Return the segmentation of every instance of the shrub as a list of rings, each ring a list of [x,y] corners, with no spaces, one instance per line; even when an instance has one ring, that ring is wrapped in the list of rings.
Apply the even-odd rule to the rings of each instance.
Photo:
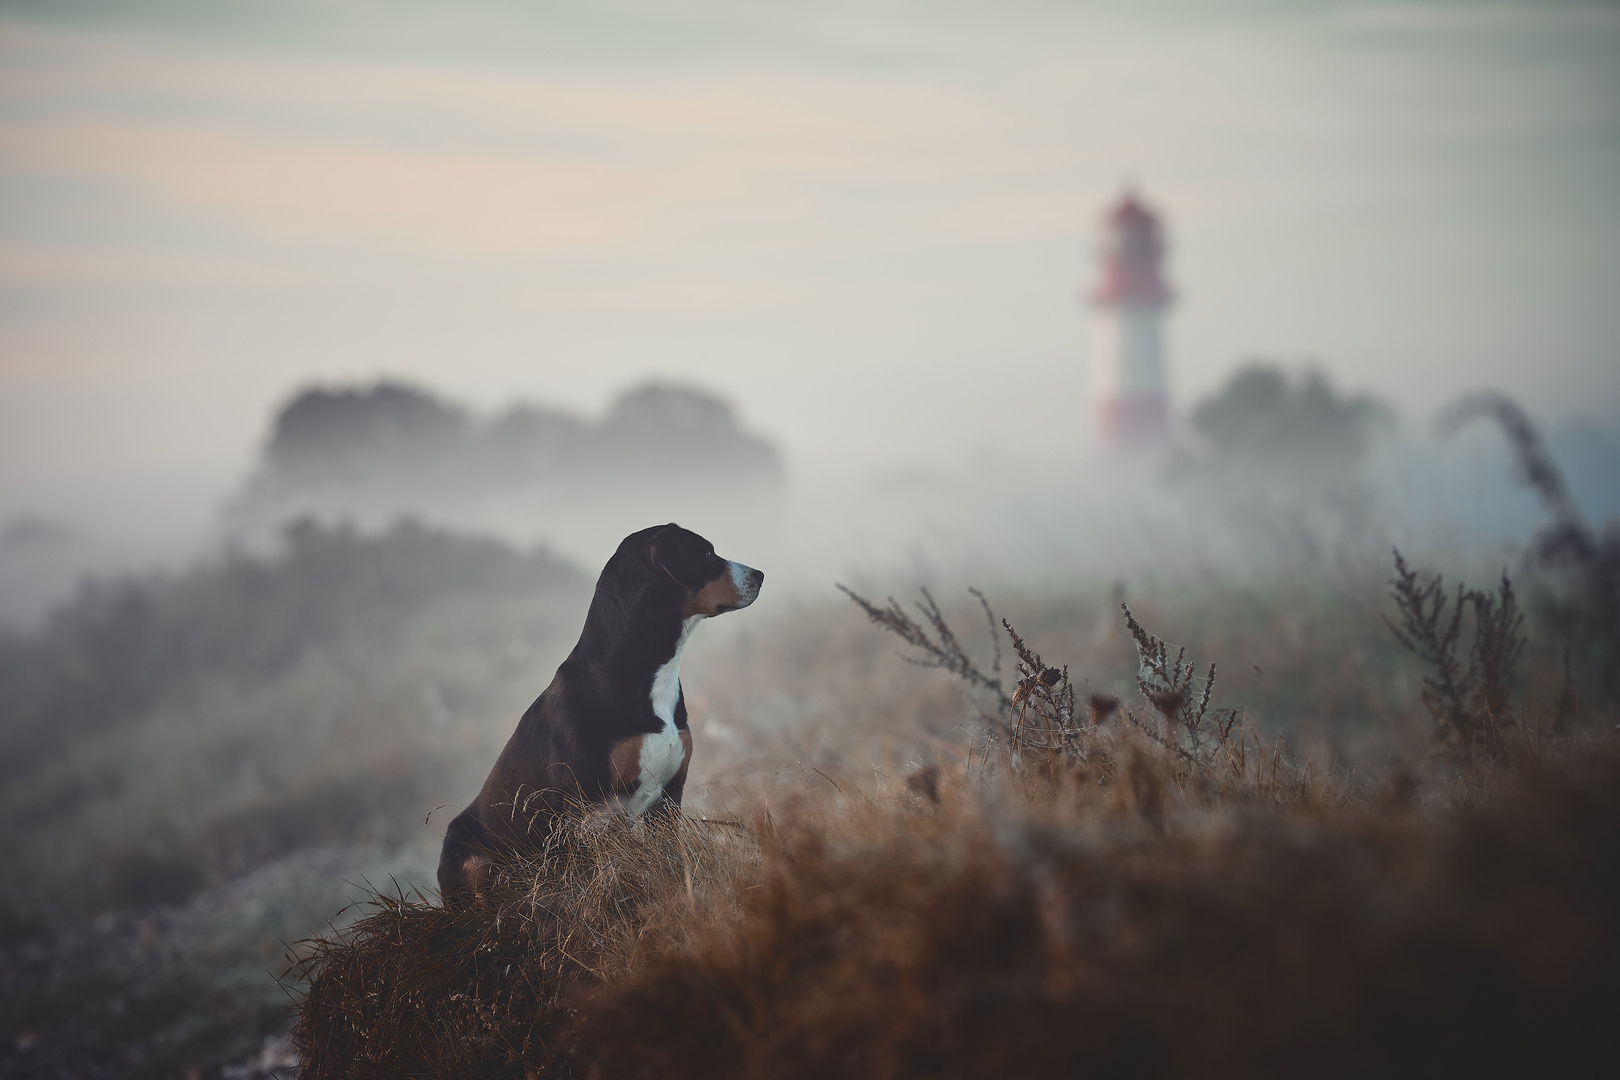
[[[1620,521],[1611,519],[1594,528],[1581,510],[1536,424],[1512,398],[1498,392],[1484,391],[1463,396],[1446,407],[1437,418],[1437,429],[1448,436],[1476,418],[1490,418],[1498,424],[1515,454],[1522,479],[1539,498],[1550,520],[1532,537],[1522,563],[1546,588],[1540,604],[1544,620],[1580,653],[1597,673],[1595,689],[1611,705],[1620,701]]]
[[[1479,750],[1497,755],[1505,750],[1503,729],[1514,722],[1508,706],[1516,665],[1524,647],[1523,622],[1510,579],[1504,571],[1495,596],[1459,584],[1449,609],[1441,574],[1423,583],[1396,549],[1394,555],[1397,575],[1390,584],[1400,619],[1399,625],[1386,621],[1398,642],[1431,669],[1423,678],[1422,700],[1433,718],[1435,745],[1455,755],[1467,756]],[[1460,647],[1465,612],[1471,609],[1473,637],[1465,659]]]
[[[294,971],[307,986],[294,1035],[309,1080],[374,1078],[569,1075],[576,999],[580,989],[610,982],[642,960],[688,940],[710,923],[734,918],[742,898],[735,886],[754,878],[759,854],[746,829],[666,814],[641,822],[582,820],[557,835],[554,845],[534,858],[505,865],[479,909],[451,910],[415,896],[377,894],[369,913],[342,932],[311,941]]]

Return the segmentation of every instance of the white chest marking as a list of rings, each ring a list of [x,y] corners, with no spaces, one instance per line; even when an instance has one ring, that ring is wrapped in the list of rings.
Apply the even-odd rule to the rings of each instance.
[[[685,759],[685,749],[675,722],[675,711],[680,698],[679,665],[683,648],[702,616],[693,616],[685,620],[672,657],[654,672],[650,696],[653,711],[663,722],[662,730],[645,736],[642,743],[636,787],[625,802],[625,807],[631,815],[641,815],[661,797],[664,786],[678,773]]]
[[[664,723],[665,731],[675,732],[675,711],[680,695],[679,670],[681,656],[685,645],[702,616],[692,616],[685,620],[672,657],[656,670],[652,682],[650,698],[653,711]]]

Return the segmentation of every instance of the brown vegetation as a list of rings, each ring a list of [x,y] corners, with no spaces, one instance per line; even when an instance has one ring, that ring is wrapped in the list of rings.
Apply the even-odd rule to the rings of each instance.
[[[400,894],[375,896],[372,912],[340,934],[310,942],[295,967],[309,985],[294,1038],[304,1053],[304,1077],[359,1080],[414,1076],[523,1076],[536,1067],[566,1068],[575,1034],[574,1000],[580,989],[608,984],[649,958],[689,944],[717,922],[736,920],[741,903],[740,885],[757,879],[759,850],[749,833],[732,823],[708,823],[666,813],[635,824],[619,819],[581,821],[535,858],[506,864],[492,882],[479,909],[452,909]]]
[[[1521,562],[1539,585],[1538,607],[1542,623],[1562,640],[1565,654],[1573,650],[1593,672],[1596,693],[1610,703],[1620,702],[1620,521],[1612,518],[1594,527],[1576,501],[1538,426],[1512,398],[1491,390],[1464,395],[1453,402],[1437,417],[1437,429],[1450,435],[1475,418],[1491,418],[1502,429],[1517,459],[1521,477],[1542,503],[1549,519],[1530,540]]]
[[[295,1034],[309,1077],[423,1076],[772,1077],[1366,1074],[1461,1075],[1511,1067],[1553,1071],[1597,1049],[1620,990],[1620,755],[1601,737],[1534,740],[1521,730],[1457,769],[1396,773],[1377,788],[1327,776],[1229,710],[1209,709],[1212,681],[1127,614],[1143,666],[1138,688],[1153,712],[1093,692],[1081,706],[1066,668],[1049,667],[1010,627],[1019,676],[1004,690],[999,664],[976,665],[928,596],[921,617],[855,597],[871,618],[985,695],[989,725],[970,754],[855,787],[833,778],[785,814],[762,810],[749,825],[680,819],[585,824],[536,862],[510,868],[490,911],[455,915],[422,899],[387,898],[345,933],[316,943],[300,965],[309,987]]]
[[[1517,663],[1524,649],[1523,620],[1509,576],[1503,573],[1496,595],[1458,585],[1447,616],[1448,601],[1440,574],[1423,583],[1396,549],[1394,554],[1397,576],[1392,582],[1392,594],[1401,620],[1389,624],[1398,642],[1432,670],[1424,677],[1422,698],[1434,720],[1436,746],[1454,755],[1468,756],[1478,752],[1499,755],[1506,749],[1504,731],[1515,723],[1509,707]],[[1459,652],[1465,617],[1470,612],[1473,638],[1466,653]]]
[[[1614,761],[1525,777],[1490,804],[1426,819],[1394,806],[1323,807],[1323,786],[1295,786],[1268,811],[1187,814],[1170,754],[1127,738],[1126,766],[1108,791],[1085,777],[1055,785],[1028,804],[987,808],[962,790],[933,805],[889,805],[832,837],[805,836],[776,850],[740,924],[721,928],[608,987],[584,1007],[577,1062],[602,1078],[655,1076],[727,1077],[1477,1075],[1512,1067],[1551,1073],[1595,1051],[1620,986],[1613,910],[1620,897],[1619,771]]]

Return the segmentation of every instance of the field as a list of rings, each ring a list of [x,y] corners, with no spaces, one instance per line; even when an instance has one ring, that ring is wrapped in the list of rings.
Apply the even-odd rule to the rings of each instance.
[[[1489,673],[1477,603],[1459,620],[1450,660],[1469,690],[1448,704],[1432,696],[1437,667],[1400,645],[1392,563],[1381,577],[1164,575],[1125,595],[1116,583],[989,596],[906,593],[901,601],[796,598],[719,620],[694,641],[683,671],[698,746],[684,819],[586,829],[533,865],[512,868],[494,911],[452,918],[431,893],[438,834],[569,644],[590,579],[555,557],[407,523],[378,536],[305,525],[278,555],[235,554],[175,576],[132,579],[86,591],[40,635],[8,641],[7,865],[30,867],[7,902],[4,1075],[266,1076],[301,1052],[307,1076],[624,1075],[1047,1075],[1092,1065],[1114,1075],[1255,1074],[1328,1053],[1336,1073],[1461,1071],[1509,1055],[1546,1063],[1588,1048],[1615,993],[1616,717],[1589,624],[1570,622],[1551,587],[1525,583],[1524,651]]]
[[[1585,1076],[1620,1058],[1620,0],[1232,0],[762,3],[757,0],[76,0],[24,0],[0,13],[0,1080],[701,1080]],[[496,838],[489,865],[441,897],[437,862],[458,819]],[[672,665],[648,635],[701,566],[711,578],[684,603],[708,618]],[[586,794],[635,783],[502,847],[568,769]],[[595,590],[626,536],[647,535],[651,577]],[[631,818],[673,768],[683,802]],[[554,676],[577,644],[595,694]],[[549,685],[541,741],[512,734]],[[691,732],[649,730],[680,701]]]
[[[1400,528],[1393,495],[1360,477],[1361,426],[1382,413],[1259,373],[1306,413],[1275,431],[1342,420],[1346,437],[1313,457],[1255,441],[1265,424],[1234,422],[1233,445],[1121,476],[1113,493],[1033,473],[886,485],[810,515],[782,492],[767,492],[741,552],[770,571],[760,603],[703,627],[681,666],[696,748],[682,814],[638,822],[588,820],[504,875],[488,909],[447,913],[433,891],[439,837],[577,636],[594,577],[573,559],[464,527],[404,516],[385,524],[297,518],[271,541],[223,546],[185,568],[89,580],[39,627],[0,634],[0,858],[15,871],[0,910],[0,1076],[95,1077],[308,1077],[954,1075],[1281,1073],[1300,1060],[1331,1074],[1476,1072],[1506,1060],[1541,1071],[1593,1049],[1616,1000],[1620,769],[1620,524],[1589,524],[1531,424],[1503,397],[1465,398],[1459,414],[1496,417],[1547,522],[1512,552],[1466,533]],[[919,547],[908,571],[846,560],[845,586],[783,537],[834,553],[842,522],[887,551],[931,530],[960,556],[936,562]],[[1409,561],[1389,538],[1417,536]]]
[[[1557,1070],[1598,1051],[1603,1013],[1615,1000],[1619,764],[1612,738],[1571,716],[1525,712],[1505,727],[1483,715],[1467,748],[1446,730],[1410,763],[1376,769],[1324,744],[1319,765],[1242,711],[1222,711],[1201,691],[1208,679],[1132,619],[1138,694],[1077,693],[1069,672],[1047,666],[1010,632],[1021,663],[995,687],[991,664],[956,648],[947,618],[926,596],[916,611],[866,602],[869,614],[913,643],[913,657],[950,668],[993,709],[976,740],[937,723],[964,713],[954,684],[912,673],[855,635],[845,654],[828,638],[786,697],[817,701],[814,681],[841,687],[774,757],[792,759],[710,804],[699,818],[586,825],[535,862],[513,868],[491,910],[459,916],[401,895],[380,898],[363,921],[316,944],[302,961],[308,989],[296,1034],[310,1076],[480,1075],[747,1076],[1253,1075],[1290,1073],[1309,1060],[1322,1075],[1469,1075],[1504,1066]],[[1357,745],[1396,755],[1402,732],[1366,730]],[[724,724],[749,711],[714,702]],[[1290,670],[1285,650],[1265,653],[1282,673]],[[793,684],[769,665],[765,685]]]
[[[1506,1067],[1561,1073],[1606,1048],[1605,1017],[1616,996],[1614,760],[1539,769],[1466,806],[1426,816],[1400,786],[1347,806],[1336,788],[1272,774],[1258,758],[1218,779],[1175,787],[1176,765],[1146,741],[1100,737],[1090,749],[1116,757],[1073,775],[972,784],[940,777],[800,817],[790,826],[758,822],[744,836],[712,823],[680,821],[578,836],[542,861],[517,869],[491,911],[459,919],[432,905],[391,900],[308,958],[314,980],[295,1034],[310,1076],[855,1076],[1282,1075],[1308,1066],[1313,1075],[1475,1075]]]

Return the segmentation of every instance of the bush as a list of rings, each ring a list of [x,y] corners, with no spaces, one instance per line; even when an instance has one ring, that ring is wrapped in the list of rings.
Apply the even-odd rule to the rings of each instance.
[[[495,541],[454,535],[406,522],[378,536],[307,524],[292,528],[276,554],[233,553],[181,575],[134,577],[89,587],[37,635],[0,642],[0,859],[34,869],[13,885],[11,901],[19,910],[54,923],[115,908],[171,902],[301,848],[359,841],[392,844],[419,831],[424,814],[476,780],[461,778],[459,764],[496,724],[507,731],[514,705],[535,693],[525,664],[544,665],[570,645],[590,586],[585,576],[541,550],[524,554]],[[162,872],[146,864],[156,850],[192,866],[185,874]]]
[[[742,897],[732,886],[754,877],[759,852],[744,830],[667,815],[632,824],[621,820],[579,822],[534,859],[506,866],[486,894],[486,907],[454,911],[415,897],[377,895],[370,913],[340,935],[312,941],[296,969],[308,986],[294,1034],[308,1079],[569,1075],[579,990],[611,982],[641,961],[685,942],[711,923],[735,919]]]
[[[284,550],[271,558],[238,552],[174,578],[154,576],[93,583],[55,613],[45,630],[34,638],[0,638],[0,777],[24,775],[76,740],[131,721],[158,704],[186,694],[207,680],[259,685],[289,670],[306,656],[348,638],[364,638],[374,647],[395,637],[404,623],[434,600],[447,596],[494,598],[517,592],[577,593],[584,584],[583,574],[541,550],[524,555],[494,540],[464,537],[405,521],[380,536],[369,536],[303,521],[286,529]]]

